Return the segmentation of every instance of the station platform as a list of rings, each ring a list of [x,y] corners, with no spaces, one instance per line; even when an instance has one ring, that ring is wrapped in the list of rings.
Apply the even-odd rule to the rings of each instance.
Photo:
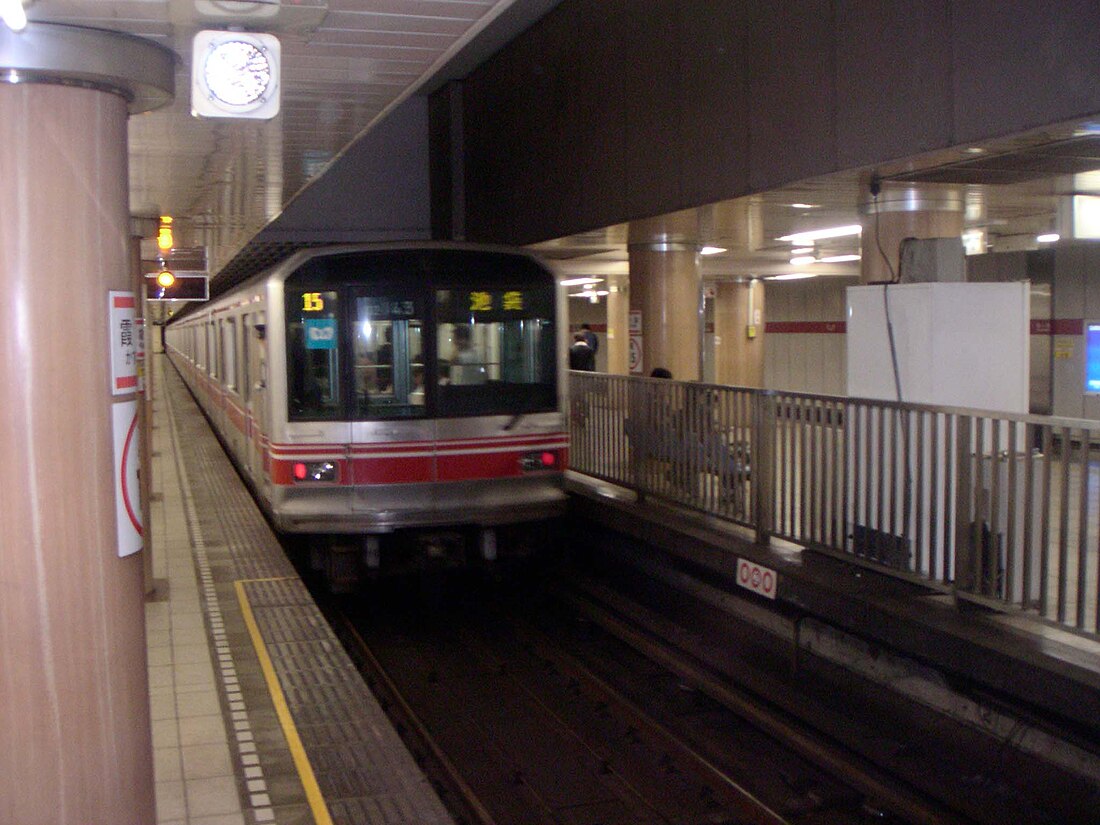
[[[151,545],[154,587],[145,606],[158,825],[288,825],[342,823],[369,825],[444,825],[453,821],[328,626],[173,367],[159,354],[150,357],[148,375],[153,392]]]

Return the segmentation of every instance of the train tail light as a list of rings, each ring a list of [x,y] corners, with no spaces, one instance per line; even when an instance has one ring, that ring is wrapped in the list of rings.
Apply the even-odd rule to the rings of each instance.
[[[544,451],[525,453],[520,460],[521,467],[523,471],[527,472],[543,470],[553,470],[558,469],[559,465],[558,454],[553,451],[546,450]]]
[[[292,473],[296,482],[333,482],[337,480],[337,467],[334,463],[326,461],[318,462],[297,462],[293,464]]]

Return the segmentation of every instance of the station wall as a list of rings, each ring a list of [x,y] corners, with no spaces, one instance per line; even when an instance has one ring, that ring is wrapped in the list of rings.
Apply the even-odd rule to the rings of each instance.
[[[530,243],[767,190],[795,181],[1057,123],[1100,111],[1100,53],[1093,41],[1100,24],[1100,5],[1090,0],[1066,0],[1054,9],[1045,0],[822,0],[702,3],[671,0],[566,0],[467,77],[462,89],[465,225],[469,239],[514,243]]]
[[[842,396],[846,391],[845,288],[858,283],[858,278],[828,278],[797,281],[766,281],[766,320],[764,326],[764,386],[771,389]]]

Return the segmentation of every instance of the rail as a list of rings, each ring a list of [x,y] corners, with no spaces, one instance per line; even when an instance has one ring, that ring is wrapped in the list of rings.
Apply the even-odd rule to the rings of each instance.
[[[761,542],[773,536],[861,563],[995,609],[1020,612],[1097,637],[1100,631],[1100,462],[1090,458],[1093,444],[1100,444],[1100,422],[773,391],[661,379],[570,372],[571,469],[633,490],[640,496],[658,498],[749,527]]]

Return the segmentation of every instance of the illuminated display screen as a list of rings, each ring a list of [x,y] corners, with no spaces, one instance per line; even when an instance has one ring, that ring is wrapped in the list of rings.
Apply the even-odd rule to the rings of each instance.
[[[1095,393],[1100,394],[1100,323],[1089,322],[1086,327],[1086,360],[1085,389],[1086,393]]]

